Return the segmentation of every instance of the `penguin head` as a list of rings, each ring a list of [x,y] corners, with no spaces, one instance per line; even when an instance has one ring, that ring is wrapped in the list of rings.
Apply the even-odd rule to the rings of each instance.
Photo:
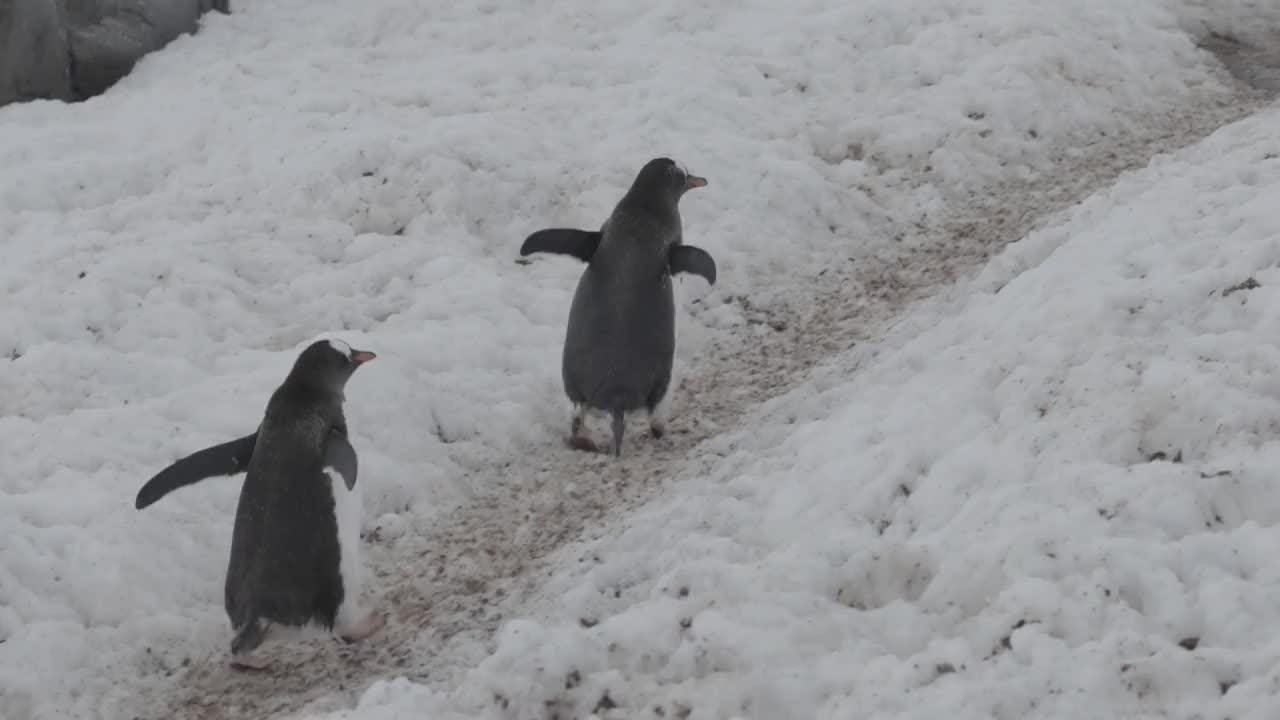
[[[706,186],[708,184],[705,178],[691,174],[680,164],[670,158],[662,157],[651,160],[641,169],[633,183],[630,193],[642,193],[647,196],[656,196],[675,204],[687,190]]]
[[[336,339],[323,339],[310,344],[297,358],[290,376],[340,391],[358,367],[376,357],[373,352],[352,349],[346,342]]]

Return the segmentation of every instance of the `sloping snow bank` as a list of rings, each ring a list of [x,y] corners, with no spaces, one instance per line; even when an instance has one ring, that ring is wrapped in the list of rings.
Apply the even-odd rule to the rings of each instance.
[[[666,152],[712,180],[712,187],[685,202],[687,237],[717,255],[723,280],[710,297],[804,295],[802,274],[852,253],[870,257],[893,240],[887,228],[921,219],[986,181],[1046,170],[1048,156],[1129,127],[1193,97],[1226,95],[1208,56],[1195,48],[1171,2],[943,2],[939,0],[844,2],[581,2],[541,0],[510,11],[480,0],[427,7],[365,0],[251,2],[149,57],[108,94],[76,106],[39,102],[0,109],[0,353],[7,357],[0,384],[0,683],[13,716],[124,716],[135,696],[130,684],[155,676],[176,656],[219,652],[226,640],[220,588],[238,482],[209,482],[137,514],[130,501],[140,482],[181,454],[247,431],[302,344],[333,332],[380,355],[351,385],[348,413],[361,460],[368,520],[397,513],[411,532],[467,497],[455,478],[533,452],[559,452],[564,419],[556,364],[576,267],[570,262],[511,263],[523,234],[548,224],[598,224],[645,160]],[[737,304],[709,302],[710,310],[682,318],[690,361],[708,330],[743,324]]]
[[[1280,110],[1269,110],[1132,175],[996,258],[962,298],[923,304],[878,346],[840,358],[819,380],[765,408],[765,421],[715,443],[731,454],[709,478],[685,478],[665,497],[593,541],[568,548],[529,616],[507,624],[496,651],[452,694],[395,680],[373,688],[351,717],[372,720],[407,717],[407,707],[451,709],[507,718],[535,718],[556,707],[566,718],[617,705],[617,717],[760,718],[1272,718],[1280,711],[1275,675],[1280,661],[1280,568],[1280,495],[1274,487],[1280,453],[1280,143]]]

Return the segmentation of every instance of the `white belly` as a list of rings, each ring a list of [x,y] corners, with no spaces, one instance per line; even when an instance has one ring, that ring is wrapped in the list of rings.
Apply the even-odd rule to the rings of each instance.
[[[327,466],[324,471],[329,478],[335,503],[335,513],[340,554],[339,570],[342,580],[344,593],[343,600],[337,612],[337,623],[342,625],[355,619],[360,604],[363,576],[360,560],[360,536],[362,517],[362,485],[358,483],[349,491],[340,473]]]

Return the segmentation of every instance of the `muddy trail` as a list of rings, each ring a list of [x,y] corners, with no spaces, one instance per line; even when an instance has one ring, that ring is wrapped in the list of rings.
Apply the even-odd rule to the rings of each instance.
[[[205,648],[173,671],[140,682],[145,688],[132,715],[147,720],[261,718],[350,707],[373,681],[398,676],[446,687],[483,658],[497,628],[544,576],[546,558],[558,549],[655,496],[673,477],[697,475],[729,450],[712,440],[724,430],[740,427],[757,405],[794,387],[825,359],[873,337],[907,306],[978,270],[988,258],[1054,214],[1112,183],[1124,171],[1144,166],[1153,156],[1197,142],[1218,128],[1254,113],[1280,92],[1279,58],[1226,38],[1214,37],[1204,45],[1223,60],[1223,74],[1234,79],[1233,97],[1216,96],[1147,121],[1141,135],[1101,138],[1091,147],[1055,157],[1056,170],[1037,183],[1020,183],[950,200],[950,216],[897,228],[904,242],[859,257],[854,239],[845,238],[854,255],[795,285],[788,303],[761,312],[739,297],[748,325],[715,333],[680,380],[667,437],[655,442],[633,420],[622,459],[572,452],[561,444],[475,472],[482,494],[431,527],[416,528],[393,542],[368,537],[369,595],[390,612],[387,626],[375,640],[352,646],[316,642],[284,652],[268,651],[274,667],[262,673],[228,672],[224,647]]]

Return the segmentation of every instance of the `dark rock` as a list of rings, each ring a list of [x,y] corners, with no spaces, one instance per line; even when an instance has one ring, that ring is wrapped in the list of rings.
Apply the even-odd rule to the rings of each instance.
[[[1226,297],[1236,292],[1255,289],[1262,287],[1254,277],[1249,277],[1245,280],[1222,290],[1222,296]]]
[[[81,100],[101,94],[131,71],[138,60],[182,35],[196,31],[200,16],[211,10],[229,12],[229,0],[0,0],[0,106],[15,101],[38,99]]]
[[[130,72],[138,60],[148,53],[160,49],[179,36],[196,31],[199,17],[210,10],[229,12],[228,0],[65,0],[71,58],[72,87],[78,98],[83,99],[101,94]]]
[[[0,0],[0,106],[13,102],[40,98],[68,100],[73,98],[69,71],[69,57],[62,4],[59,0]]]

